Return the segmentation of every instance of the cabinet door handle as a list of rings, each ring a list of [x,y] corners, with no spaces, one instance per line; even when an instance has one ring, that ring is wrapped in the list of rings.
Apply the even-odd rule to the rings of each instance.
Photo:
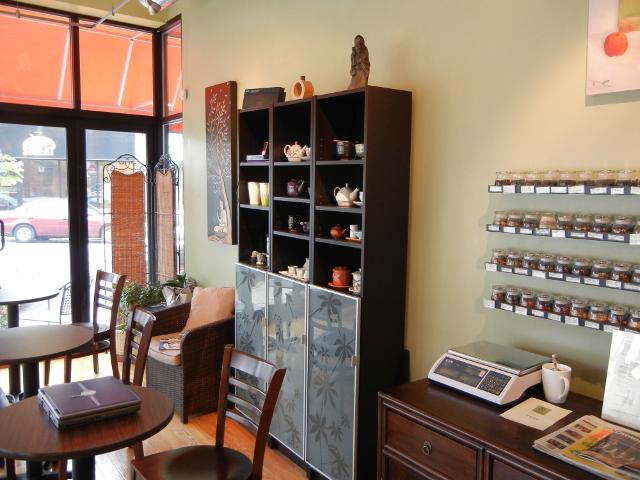
[[[424,441],[422,448],[423,453],[426,455],[430,455],[432,452],[432,446],[430,442],[428,441]]]

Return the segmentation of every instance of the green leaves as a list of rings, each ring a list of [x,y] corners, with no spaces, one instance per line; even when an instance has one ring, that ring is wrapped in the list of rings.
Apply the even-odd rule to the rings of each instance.
[[[164,298],[162,294],[162,285],[158,282],[151,283],[143,286],[135,282],[132,282],[123,289],[122,300],[121,302],[124,309],[129,309],[134,305],[138,305],[141,307],[146,307],[164,302]]]
[[[5,187],[10,187],[22,182],[23,180],[23,161],[18,161],[13,157],[9,155],[0,155],[0,186]]]

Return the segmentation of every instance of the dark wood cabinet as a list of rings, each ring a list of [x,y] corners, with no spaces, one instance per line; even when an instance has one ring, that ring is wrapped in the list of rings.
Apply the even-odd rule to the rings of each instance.
[[[564,407],[573,411],[570,415],[543,432],[503,419],[499,415],[509,407],[497,407],[446,388],[421,380],[380,392],[378,399],[378,480],[467,479],[516,480],[570,480],[583,479],[596,480],[595,476],[533,449],[533,441],[587,414],[600,415],[601,402],[572,393]]]

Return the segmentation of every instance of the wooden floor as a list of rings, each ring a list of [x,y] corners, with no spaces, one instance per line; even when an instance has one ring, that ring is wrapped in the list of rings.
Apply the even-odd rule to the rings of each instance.
[[[159,433],[144,442],[144,453],[150,454],[183,446],[202,444],[213,444],[215,433],[216,413],[190,418],[189,423],[185,425],[175,416],[169,425]],[[122,449],[96,457],[96,480],[124,480],[129,478],[130,449]],[[306,475],[304,471],[279,452],[268,448],[265,457],[263,479],[268,480],[288,480],[305,479]],[[251,458],[254,441],[254,435],[229,419],[225,431],[225,446],[238,450]],[[91,357],[73,360],[72,381],[94,377]],[[51,367],[51,383],[61,383],[63,378],[63,361],[55,360]],[[108,355],[104,354],[100,356],[100,373],[107,376],[111,370]],[[8,369],[0,369],[0,386],[8,392]],[[24,471],[24,463],[19,461],[17,467],[19,471]],[[4,472],[0,468],[0,477]],[[43,376],[41,368],[41,381]]]

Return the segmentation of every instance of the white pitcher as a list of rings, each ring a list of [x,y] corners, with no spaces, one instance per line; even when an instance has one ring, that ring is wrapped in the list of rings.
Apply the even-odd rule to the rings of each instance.
[[[250,205],[256,205],[256,206],[260,205],[260,198],[259,183],[257,182],[248,182],[249,201]]]

